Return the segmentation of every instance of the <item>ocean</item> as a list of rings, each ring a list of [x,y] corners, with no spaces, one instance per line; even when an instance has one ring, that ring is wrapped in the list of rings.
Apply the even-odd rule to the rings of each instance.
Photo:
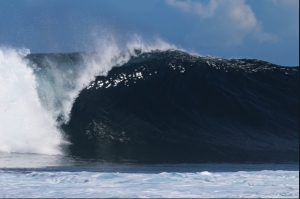
[[[299,66],[289,67],[276,65],[262,60],[250,59],[227,59],[197,55],[162,42],[154,45],[147,45],[133,42],[121,47],[114,44],[105,45],[93,52],[55,53],[33,54],[27,49],[0,48],[0,197],[172,197],[299,197]]]

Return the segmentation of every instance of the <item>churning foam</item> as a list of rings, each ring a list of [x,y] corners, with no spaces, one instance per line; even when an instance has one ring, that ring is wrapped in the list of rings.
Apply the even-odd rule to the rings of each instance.
[[[99,39],[93,56],[86,56],[81,66],[75,66],[67,70],[51,60],[47,60],[46,76],[38,76],[35,70],[40,66],[31,67],[24,57],[31,52],[28,50],[17,50],[9,48],[0,48],[0,152],[36,153],[49,154],[61,154],[60,145],[66,143],[63,138],[58,126],[57,118],[62,117],[64,123],[68,122],[71,109],[76,98],[82,89],[84,89],[90,82],[94,80],[96,75],[106,75],[112,67],[124,64],[129,60],[131,56],[136,56],[135,49],[139,49],[142,52],[149,52],[155,50],[165,50],[176,48],[158,39],[152,43],[146,43],[138,36],[134,36],[130,42],[128,42],[125,48],[117,44],[113,37]]]
[[[59,146],[62,142],[62,138],[60,133],[56,126],[55,121],[51,114],[44,109],[41,104],[36,90],[37,84],[32,68],[28,67],[26,62],[21,58],[30,52],[27,50],[0,49],[0,152],[40,153],[47,154],[60,154]]]

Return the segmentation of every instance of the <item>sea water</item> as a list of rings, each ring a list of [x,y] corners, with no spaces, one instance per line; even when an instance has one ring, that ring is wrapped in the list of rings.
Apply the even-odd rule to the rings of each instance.
[[[299,197],[299,170],[298,165],[294,164],[131,164],[112,164],[90,160],[85,160],[67,156],[55,155],[21,154],[2,154],[0,156],[0,197],[8,198],[17,197],[24,197],[28,198],[35,197],[49,197],[53,198],[60,197],[120,197],[124,198],[145,197],[165,197],[189,197],[193,198],[206,197],[236,197],[256,198],[258,197],[289,198],[287,197],[295,198]]]

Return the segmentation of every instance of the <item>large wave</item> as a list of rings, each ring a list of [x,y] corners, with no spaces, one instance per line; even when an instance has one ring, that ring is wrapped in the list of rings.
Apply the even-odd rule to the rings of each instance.
[[[193,55],[160,41],[150,45],[138,40],[128,43],[124,49],[112,41],[104,43],[95,52],[55,54],[35,54],[21,53],[11,49],[0,49],[0,84],[1,88],[0,113],[0,152],[41,153],[51,154],[62,153],[61,146],[69,142],[66,153],[87,158],[95,158],[106,161],[154,162],[158,163],[167,162],[269,162],[298,161],[298,134],[299,82],[298,67],[284,67],[253,59],[230,59],[230,60]]]
[[[94,80],[96,75],[105,75],[112,67],[121,65],[127,62],[131,55],[135,55],[136,48],[149,52],[155,49],[169,49],[175,47],[158,39],[151,43],[143,42],[139,36],[135,36],[124,47],[116,42],[113,37],[107,37],[103,38],[97,42],[96,51],[92,53],[74,53],[30,54],[29,49],[14,49],[10,47],[1,47],[0,50],[0,123],[0,152],[34,153],[51,154],[64,154],[63,148],[70,143],[66,140],[64,132],[61,131],[60,125],[68,122],[70,113],[73,103],[80,91],[86,87],[90,82]]]

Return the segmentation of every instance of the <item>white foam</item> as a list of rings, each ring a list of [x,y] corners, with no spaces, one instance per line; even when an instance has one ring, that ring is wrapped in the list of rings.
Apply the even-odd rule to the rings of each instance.
[[[26,49],[20,50],[15,50],[7,48],[0,48],[0,152],[38,153],[47,154],[60,154],[59,146],[63,141],[60,133],[56,127],[56,123],[51,114],[44,109],[41,104],[38,96],[36,79],[32,68],[28,67],[26,62],[21,58],[30,52]]]
[[[188,198],[216,198],[221,197],[240,198],[238,197],[255,198],[261,197],[266,198],[299,198],[299,171],[284,171],[280,170],[276,171],[267,170],[261,171],[216,172],[202,172],[190,173],[178,172],[146,173],[129,173],[107,172],[41,172],[12,172],[0,170],[0,197],[49,197],[71,197],[96,198],[103,197],[140,198],[144,197],[157,198],[177,198],[181,197]]]

